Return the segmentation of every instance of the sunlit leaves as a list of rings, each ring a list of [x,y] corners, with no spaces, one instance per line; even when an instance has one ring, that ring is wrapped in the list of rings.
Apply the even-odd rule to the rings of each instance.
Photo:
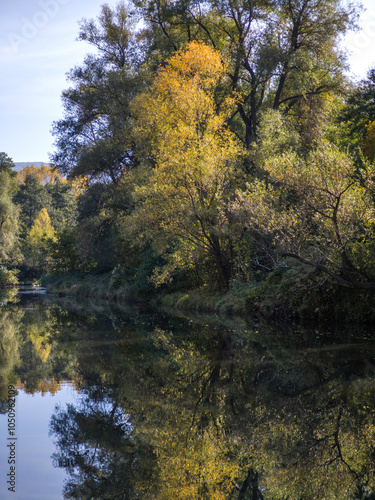
[[[35,167],[32,165],[30,166],[26,166],[25,168],[18,172],[17,179],[17,184],[23,184],[27,176],[32,176],[36,178],[40,184],[46,185],[46,184],[58,182],[67,182],[60,173],[54,167],[45,165],[41,165],[40,167]]]
[[[297,107],[315,96],[328,95],[343,87],[342,71],[344,64],[344,59],[337,46],[338,38],[354,25],[356,13],[352,5],[345,6],[336,0],[292,2],[284,0],[278,2],[256,1],[233,1],[229,0],[202,2],[190,1],[173,3],[164,1],[152,2],[148,0],[138,0],[137,4],[141,6],[146,26],[145,34],[150,40],[150,57],[159,61],[172,52],[185,47],[192,40],[200,40],[219,51],[228,63],[227,70],[231,82],[227,88],[235,89],[243,99],[237,102],[238,113],[231,116],[231,124],[248,148],[257,139],[260,115],[266,109],[281,109],[285,114],[300,117],[302,112]]]
[[[174,241],[174,245],[185,254],[181,261],[189,261],[192,255],[219,254],[225,251],[226,227],[228,223],[227,205],[238,174],[238,163],[241,157],[241,149],[234,136],[227,128],[225,121],[235,102],[235,96],[217,101],[217,91],[224,76],[224,66],[218,53],[201,43],[192,42],[186,52],[179,52],[169,60],[167,66],[159,71],[149,93],[141,94],[133,103],[134,112],[137,116],[136,135],[143,146],[144,164],[149,179],[137,189],[138,208],[132,218],[132,223],[143,234],[154,240],[154,244],[163,246]],[[223,243],[219,242],[224,237]]]
[[[370,144],[366,144],[366,136],[368,132],[368,128],[375,115],[375,70],[371,69],[368,73],[367,78],[359,83],[352,91],[339,115],[338,119],[341,123],[344,132],[348,139],[348,145],[352,148],[368,148]]]
[[[239,195],[247,209],[249,225],[266,231],[274,237],[284,255],[292,255],[301,261],[312,265],[323,271],[321,265],[325,266],[325,270],[341,284],[354,285],[357,281],[368,280],[367,272],[372,268],[371,260],[359,262],[351,252],[352,247],[358,253],[362,243],[362,249],[373,239],[373,225],[375,221],[375,212],[370,189],[375,170],[370,164],[362,171],[362,179],[358,178],[357,170],[353,160],[348,154],[340,151],[335,145],[323,142],[305,158],[291,151],[266,159],[264,165],[264,180],[260,180],[250,185],[248,195]]]
[[[49,215],[46,209],[44,207],[37,216],[28,234],[27,241],[32,246],[36,246],[44,240],[51,239],[55,239],[55,233],[53,228],[51,222]]]
[[[30,260],[30,265],[38,269],[46,270],[50,263],[48,240],[55,241],[56,239],[55,231],[51,223],[51,220],[47,211],[44,207],[37,216],[25,239],[27,256]]]

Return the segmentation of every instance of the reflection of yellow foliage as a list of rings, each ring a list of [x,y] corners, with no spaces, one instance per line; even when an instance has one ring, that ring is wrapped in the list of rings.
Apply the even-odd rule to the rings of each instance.
[[[32,391],[34,392],[32,393],[39,392],[43,395],[47,393],[49,393],[53,395],[57,393],[57,392],[61,390],[63,382],[59,383],[53,378],[50,380],[45,379],[39,381],[36,391]],[[22,390],[28,393],[30,392],[25,385],[20,381],[22,380],[18,380],[16,386],[18,390]]]
[[[0,316],[0,398],[6,398],[8,393],[8,385],[11,381],[14,369],[20,363],[19,348],[20,347],[18,331],[19,327],[19,322],[22,316],[22,313],[16,312],[11,312],[2,310]]]
[[[7,288],[0,290],[0,305],[5,305],[6,303],[13,302],[17,302],[18,300],[18,288],[14,287],[15,288]],[[16,281],[18,282],[17,278],[15,277]]]
[[[160,471],[161,484],[165,485],[158,498],[185,500],[204,498],[212,498],[218,500],[225,500],[229,497],[236,479],[241,471],[238,463],[232,460],[223,445],[223,441],[217,434],[217,430],[204,431],[201,435],[187,442],[185,436],[171,433],[171,428],[158,442],[157,452]]]
[[[37,349],[36,345],[34,345],[40,357],[44,363],[47,361],[51,350],[51,346],[49,344],[48,346],[42,345]]]
[[[79,364],[77,363],[76,367],[77,369],[73,372],[72,376],[72,380],[70,382],[73,386],[74,389],[78,392],[80,392],[81,388],[84,384],[85,381],[84,378],[83,374],[80,372],[78,368]]]
[[[50,393],[53,395],[58,392],[61,388],[61,384],[57,382],[53,377],[52,380],[41,380],[38,385],[38,391],[42,393],[43,396],[46,393]]]
[[[27,331],[27,335],[30,341],[33,343],[35,350],[38,354],[43,362],[47,362],[49,355],[51,351],[51,345],[48,340],[49,331],[44,331],[40,332],[38,325],[31,325]]]

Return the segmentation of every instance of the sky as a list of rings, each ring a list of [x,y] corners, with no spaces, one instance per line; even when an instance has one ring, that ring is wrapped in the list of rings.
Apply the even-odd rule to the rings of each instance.
[[[83,61],[84,55],[91,50],[87,43],[76,41],[79,29],[78,21],[84,18],[96,18],[100,11],[100,6],[104,3],[114,6],[117,2],[108,0],[0,0],[0,151],[4,152],[16,162],[48,162],[50,153],[54,151],[54,139],[50,131],[53,122],[62,118],[61,93],[67,86],[66,73],[73,67]],[[375,0],[360,1],[367,10],[361,15],[361,30],[347,36],[342,43],[348,51],[351,76],[357,79],[364,78],[369,68],[375,65]]]

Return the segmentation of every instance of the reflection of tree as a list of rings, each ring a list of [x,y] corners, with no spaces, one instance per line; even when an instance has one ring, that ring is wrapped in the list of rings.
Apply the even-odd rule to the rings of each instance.
[[[89,392],[77,408],[72,405],[68,405],[66,410],[58,409],[52,418],[50,426],[51,431],[57,439],[56,443],[59,451],[53,457],[56,466],[65,468],[69,474],[69,479],[64,489],[64,498],[75,499],[119,499],[126,498],[133,493],[132,483],[129,479],[135,466],[134,446],[131,435],[132,427],[126,414],[107,397],[93,399]]]
[[[351,346],[328,350],[314,345],[310,350],[289,347],[279,339],[267,348],[259,340],[250,341],[241,331],[233,333],[224,328],[191,324],[188,329],[181,323],[170,322],[174,332],[138,318],[134,321],[117,314],[115,321],[117,344],[103,342],[96,350],[80,351],[77,358],[81,388],[95,400],[94,387],[107,386],[115,405],[129,412],[133,427],[132,446],[119,452],[121,458],[113,458],[111,448],[104,438],[96,446],[98,458],[103,453],[103,479],[113,471],[107,463],[116,460],[128,482],[123,486],[120,476],[112,473],[114,495],[123,488],[131,498],[164,499],[227,499],[233,500],[274,499],[313,499],[322,497],[336,499],[362,498],[373,490],[374,466],[375,413],[371,411],[375,387],[368,350],[356,350]],[[97,488],[99,462],[92,471],[84,468],[93,448],[85,426],[78,440],[82,447],[77,451],[83,458],[66,455],[72,494],[85,497],[88,486]],[[83,422],[91,421],[87,416],[79,421],[80,410],[75,410],[66,421],[72,432]],[[96,331],[87,329],[83,335],[92,340],[102,334],[99,327]],[[80,463],[79,472],[68,464]],[[132,464],[127,469],[122,460]]]
[[[18,290],[15,286],[14,288],[4,288],[0,289],[0,307],[4,307],[6,304],[10,304],[16,302],[17,302],[17,296]]]
[[[0,313],[1,341],[0,359],[8,380],[13,372],[27,382],[28,392],[58,387],[58,383],[65,379],[73,380],[83,396],[79,405],[56,410],[50,428],[56,440],[55,464],[66,469],[69,475],[65,490],[65,498],[109,498],[254,500],[371,499],[375,491],[375,354],[368,342],[353,344],[353,339],[342,332],[339,344],[333,346],[334,336],[300,328],[281,332],[265,325],[229,329],[218,321],[215,326],[205,319],[204,323],[113,309],[110,319],[98,310],[94,313],[69,312],[57,307],[34,307],[32,311],[19,311],[13,307]],[[19,351],[23,366],[17,366]]]
[[[71,380],[75,365],[76,357],[75,353],[64,344],[55,341],[59,334],[66,329],[74,329],[69,321],[69,317],[58,307],[48,307],[42,304],[36,304],[32,303],[32,307],[26,307],[20,327],[20,331],[22,342],[20,352],[22,362],[18,370],[20,382],[25,391],[32,394],[36,392],[56,392],[61,381]]]
[[[118,315],[112,317],[111,321],[98,315],[72,314],[67,315],[68,328],[60,328],[55,340],[75,352],[75,366],[71,374],[76,386],[84,397],[79,405],[57,410],[51,421],[51,432],[55,437],[58,450],[54,457],[55,465],[67,469],[69,477],[64,490],[65,498],[80,498],[111,499],[134,498],[136,488],[145,493],[144,498],[148,498],[148,490],[153,488],[153,473],[155,458],[148,443],[140,443],[133,437],[133,430],[126,411],[126,401],[122,400],[123,386],[131,390],[139,391],[139,377],[143,376],[143,361],[148,355],[150,341],[145,340],[143,324],[134,325],[139,319],[138,315],[122,317]],[[144,395],[139,392],[139,403]],[[120,325],[114,330],[112,323]],[[151,398],[147,392],[146,397]]]
[[[150,437],[157,452],[160,475],[166,485],[157,498],[214,498],[247,499],[262,498],[283,499],[305,499],[326,498],[359,498],[356,492],[364,490],[368,496],[374,488],[374,438],[375,411],[370,410],[375,392],[374,380],[366,353],[352,347],[336,351],[317,349],[315,353],[290,349],[268,350],[256,342],[245,341],[243,337],[215,332],[210,336],[206,330],[206,346],[196,343],[188,348],[172,334],[161,331],[154,331],[156,344],[162,345],[175,365],[174,375],[163,386],[162,397],[173,399],[174,407],[165,405],[165,413],[158,423],[158,438]],[[149,430],[143,430],[151,435],[152,423]],[[216,463],[213,476],[212,463]]]
[[[22,315],[23,314],[16,309],[4,310],[0,309],[0,401],[1,406],[0,413],[6,411],[6,401],[8,398],[8,384],[15,384],[15,369],[19,364],[20,360],[19,353],[20,342],[19,335],[19,325]]]
[[[375,387],[373,378],[367,369],[368,363],[361,352],[356,352],[352,346],[345,351],[338,352],[319,350],[309,353],[309,362],[306,363],[305,354],[290,349],[288,360],[280,360],[247,387],[247,422],[234,422],[243,453],[250,457],[253,468],[258,471],[260,485],[272,498],[309,499],[322,498],[323,490],[325,499],[360,498],[355,494],[365,486],[371,492],[374,480],[372,460],[375,451],[371,432],[365,431],[367,426],[370,430],[375,422],[375,412],[361,409],[373,399]],[[366,396],[363,392],[359,398],[359,387],[372,388]]]

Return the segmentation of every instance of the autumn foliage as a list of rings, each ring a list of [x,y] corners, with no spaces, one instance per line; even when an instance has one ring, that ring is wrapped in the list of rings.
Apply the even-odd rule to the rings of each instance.
[[[71,86],[63,92],[64,117],[53,124],[56,146],[51,167],[26,168],[15,181],[8,158],[2,158],[1,168],[10,179],[8,194],[2,197],[4,218],[3,244],[4,266],[21,258],[23,272],[71,273],[107,275],[109,286],[142,297],[152,293],[195,289],[238,293],[245,308],[257,307],[267,293],[273,297],[278,282],[283,311],[292,294],[295,302],[291,309],[302,310],[297,301],[332,299],[355,290],[369,298],[375,286],[374,228],[375,71],[370,71],[367,79],[355,86],[344,77],[344,58],[337,41],[353,25],[356,10],[335,0],[262,2],[250,6],[245,2],[191,2],[163,4],[140,0],[134,9],[122,2],[115,8],[103,6],[98,20],[82,20],[78,36],[96,49],[67,75]],[[41,216],[50,218],[47,234],[41,233]],[[321,306],[303,306],[315,314]]]

